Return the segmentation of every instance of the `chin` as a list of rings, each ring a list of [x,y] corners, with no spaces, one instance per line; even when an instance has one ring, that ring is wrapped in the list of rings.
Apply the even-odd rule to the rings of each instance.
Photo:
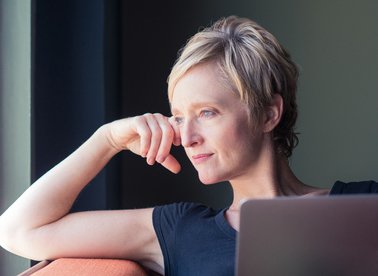
[[[221,177],[214,175],[203,175],[199,173],[200,174],[198,174],[200,182],[206,185],[216,184],[217,183],[226,181],[228,180],[223,177]]]

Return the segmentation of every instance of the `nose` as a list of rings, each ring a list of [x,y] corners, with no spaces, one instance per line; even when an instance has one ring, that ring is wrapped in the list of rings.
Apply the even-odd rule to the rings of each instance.
[[[197,123],[193,120],[188,120],[183,123],[183,124],[180,129],[181,143],[184,148],[193,147],[202,143],[203,141],[203,135],[201,134],[201,130]]]

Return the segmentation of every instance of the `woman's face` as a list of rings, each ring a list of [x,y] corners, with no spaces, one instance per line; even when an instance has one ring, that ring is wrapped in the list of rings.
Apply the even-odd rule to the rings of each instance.
[[[198,172],[201,182],[208,184],[235,179],[244,176],[253,169],[259,155],[263,133],[258,128],[253,133],[249,122],[247,105],[241,101],[238,95],[232,91],[222,80],[218,67],[212,61],[192,67],[178,82],[175,87],[171,103],[172,112],[181,138],[181,143],[185,150],[188,157]]]

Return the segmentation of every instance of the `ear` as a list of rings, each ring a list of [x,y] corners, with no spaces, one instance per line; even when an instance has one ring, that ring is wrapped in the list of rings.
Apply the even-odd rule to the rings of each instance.
[[[278,94],[274,94],[270,105],[266,108],[264,117],[263,128],[264,133],[267,133],[273,131],[273,130],[279,123],[281,119],[283,111],[283,100],[282,96]]]

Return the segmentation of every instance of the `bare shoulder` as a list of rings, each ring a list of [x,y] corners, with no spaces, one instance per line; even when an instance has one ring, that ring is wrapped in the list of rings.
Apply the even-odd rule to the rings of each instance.
[[[314,187],[310,187],[303,196],[307,197],[318,196],[324,196],[329,195],[330,191],[330,189],[320,188]]]

